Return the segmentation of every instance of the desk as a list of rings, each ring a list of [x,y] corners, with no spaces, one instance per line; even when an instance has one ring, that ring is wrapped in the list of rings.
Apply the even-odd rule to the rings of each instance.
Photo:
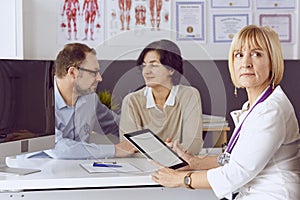
[[[214,145],[214,147],[222,147],[222,144],[229,142],[227,140],[227,131],[231,130],[229,129],[231,128],[227,126],[225,127],[205,127],[203,128],[203,132],[219,132],[220,134],[218,138],[218,139]]]
[[[19,200],[17,199],[28,200],[37,200],[70,199],[74,200],[91,199],[108,199],[113,200],[122,199],[141,199],[145,200],[160,199],[170,199],[174,200],[179,199],[201,199],[212,200],[217,199],[212,190],[190,190],[183,188],[166,188],[162,187],[151,180],[151,172],[157,168],[144,158],[131,158],[109,159],[119,162],[128,162],[143,170],[143,172],[134,173],[101,173],[91,174],[81,168],[80,163],[93,162],[89,160],[62,160],[35,158],[31,159],[9,158],[7,163],[11,167],[34,168],[43,170],[40,172],[24,176],[8,175],[0,175],[0,199]]]

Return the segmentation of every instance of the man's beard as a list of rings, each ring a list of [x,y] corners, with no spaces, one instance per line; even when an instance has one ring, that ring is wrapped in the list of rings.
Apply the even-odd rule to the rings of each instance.
[[[82,89],[79,84],[75,83],[74,88],[74,94],[79,97],[80,96],[82,96],[93,93],[95,92],[97,87],[92,87],[95,85],[93,85],[86,89]]]

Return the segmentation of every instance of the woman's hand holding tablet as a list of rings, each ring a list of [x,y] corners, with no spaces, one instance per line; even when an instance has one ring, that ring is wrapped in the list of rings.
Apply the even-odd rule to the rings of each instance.
[[[185,166],[189,164],[188,163],[180,157],[165,143],[149,129],[146,129],[138,131],[124,134],[124,137],[141,152],[144,156],[157,162],[166,167],[168,167],[174,169],[180,168]]]

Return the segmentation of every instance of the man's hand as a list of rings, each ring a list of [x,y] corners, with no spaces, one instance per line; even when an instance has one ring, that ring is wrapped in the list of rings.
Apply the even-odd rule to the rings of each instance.
[[[138,151],[137,150],[134,146],[133,146],[127,141],[122,141],[124,142],[120,142],[120,143],[115,145],[115,157],[126,157],[130,156]]]

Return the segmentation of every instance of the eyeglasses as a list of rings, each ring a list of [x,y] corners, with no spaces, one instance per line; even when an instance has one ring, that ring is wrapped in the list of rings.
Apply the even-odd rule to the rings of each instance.
[[[98,73],[101,75],[100,69],[98,70],[92,70],[81,67],[77,67],[77,69],[88,72],[92,73],[95,77],[96,77]]]

